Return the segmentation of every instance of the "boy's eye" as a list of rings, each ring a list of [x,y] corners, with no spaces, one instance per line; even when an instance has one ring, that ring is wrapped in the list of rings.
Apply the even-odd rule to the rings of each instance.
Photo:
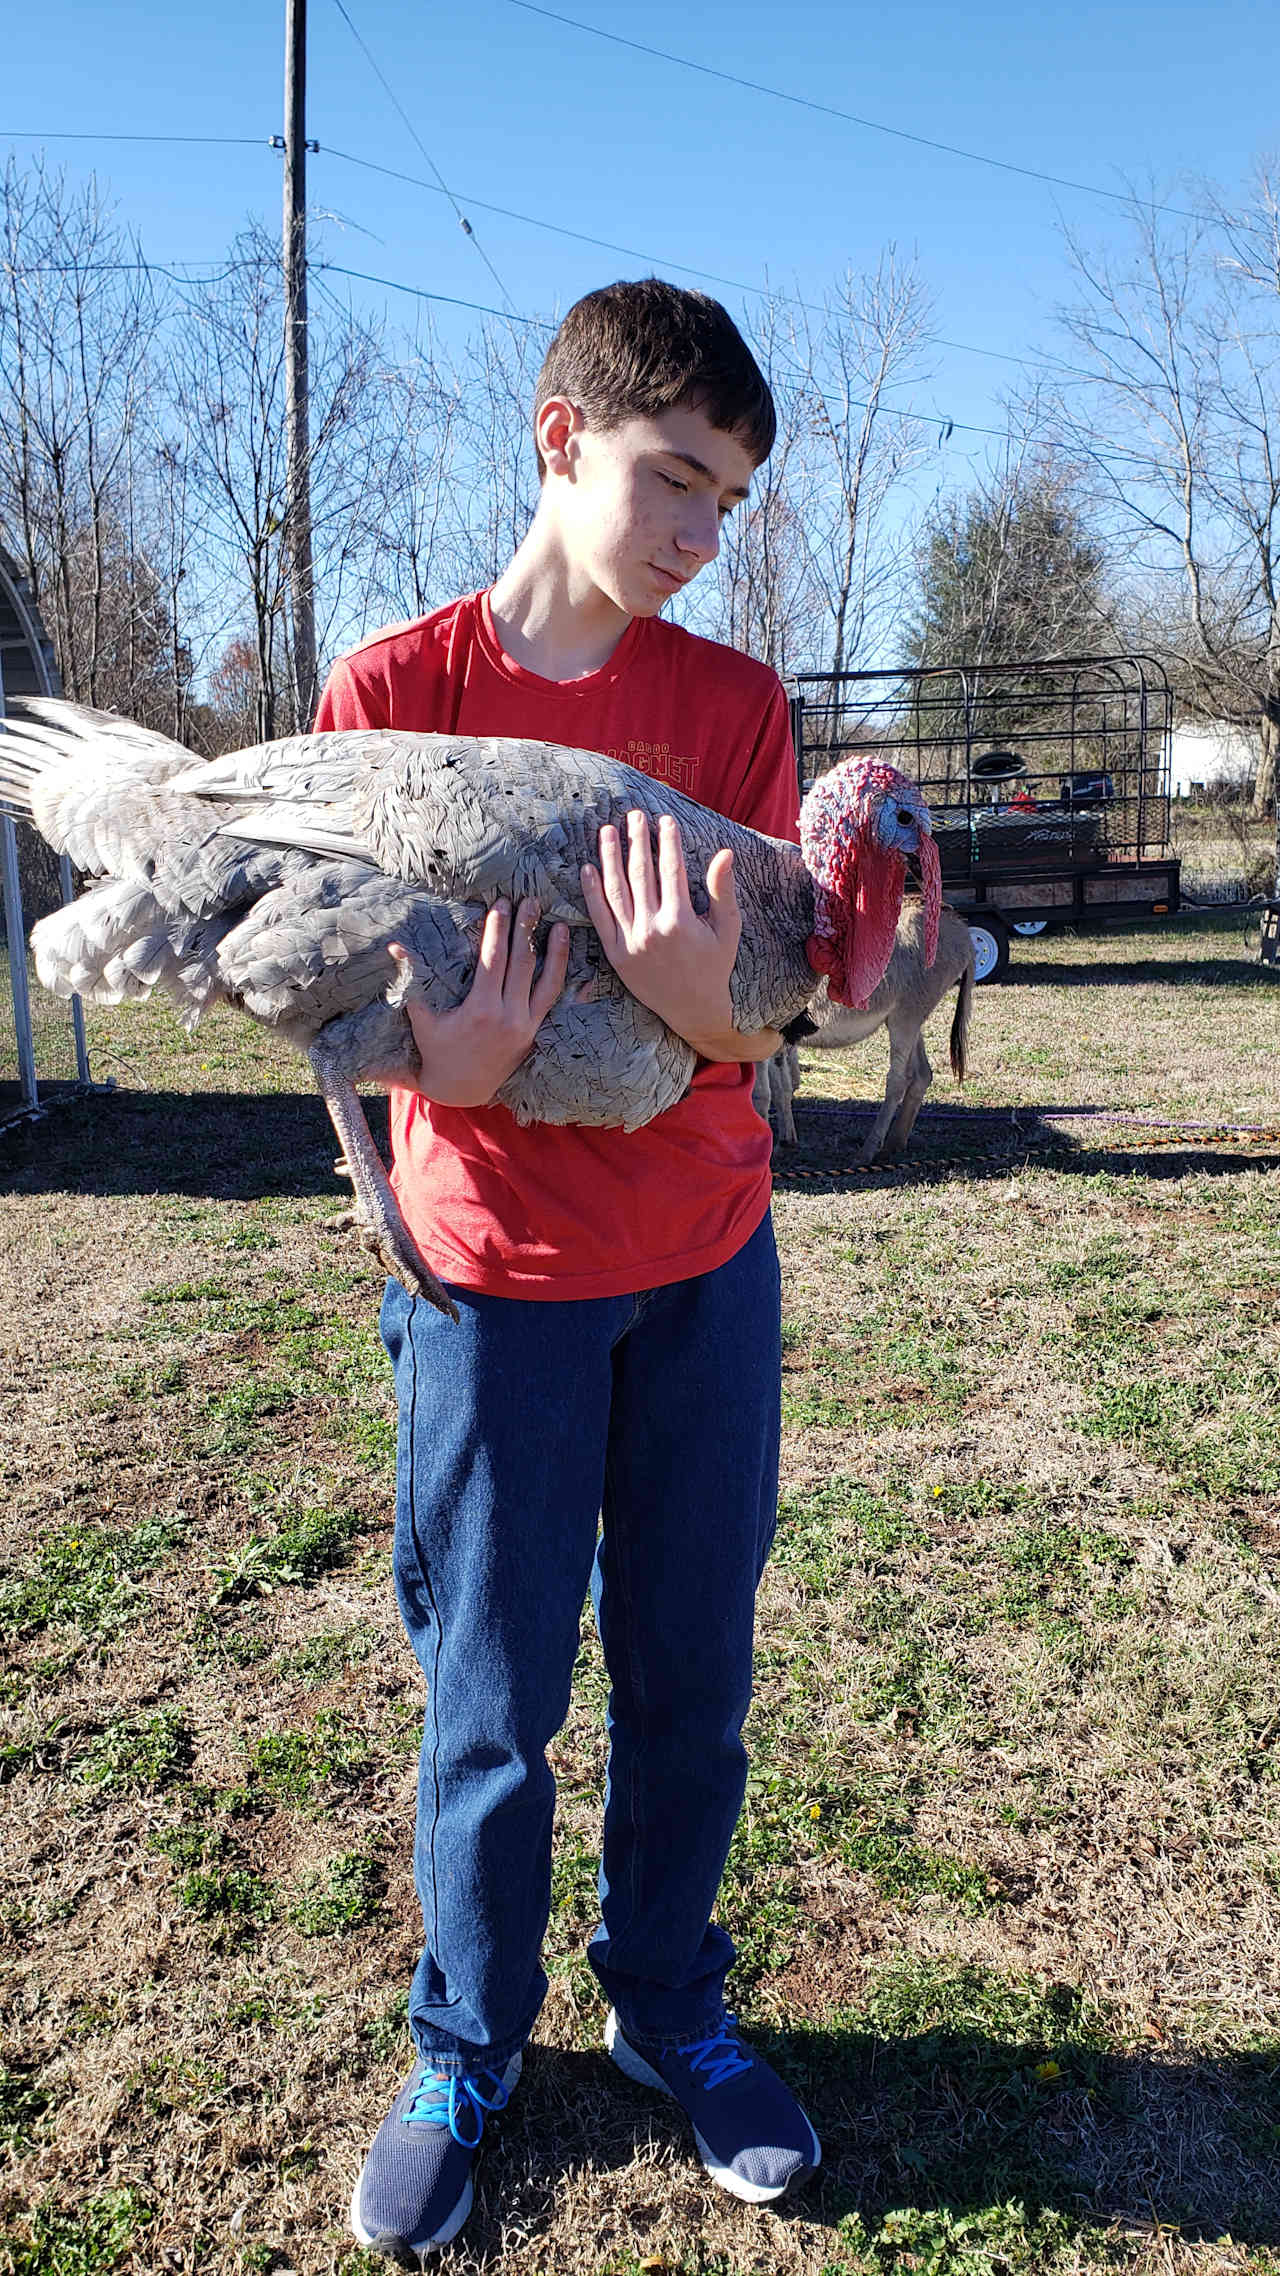
[[[671,476],[659,468],[660,477],[667,486],[678,492],[683,493],[687,491],[689,486],[685,481]]]

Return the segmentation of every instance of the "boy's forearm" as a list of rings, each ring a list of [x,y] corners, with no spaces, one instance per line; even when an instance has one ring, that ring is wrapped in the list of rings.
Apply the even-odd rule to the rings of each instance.
[[[686,1035],[682,1038],[704,1059],[719,1063],[758,1063],[772,1058],[784,1041],[782,1034],[770,1027],[747,1033],[730,1028],[722,1032],[706,1036]]]

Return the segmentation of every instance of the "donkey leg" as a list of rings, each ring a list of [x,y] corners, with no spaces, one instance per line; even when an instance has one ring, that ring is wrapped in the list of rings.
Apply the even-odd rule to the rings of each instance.
[[[868,1167],[881,1151],[887,1133],[904,1100],[909,1086],[914,1037],[895,1033],[892,1020],[889,1024],[890,1061],[884,1098],[868,1135],[856,1158],[857,1166]]]
[[[792,1104],[793,1097],[799,1083],[799,1068],[798,1053],[793,1045],[785,1045],[771,1064],[771,1076],[775,1078],[778,1116],[778,1131],[780,1142],[789,1147],[797,1144],[797,1136]]]
[[[908,1084],[884,1149],[886,1153],[901,1154],[906,1149],[921,1105],[932,1081],[933,1071],[920,1034],[917,1038],[910,1065]]]

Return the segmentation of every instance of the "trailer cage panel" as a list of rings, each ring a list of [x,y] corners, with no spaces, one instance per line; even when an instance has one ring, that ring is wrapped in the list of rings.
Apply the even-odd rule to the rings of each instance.
[[[993,959],[1004,968],[1010,927],[1030,931],[1061,922],[1104,923],[1176,913],[1180,902],[1180,866],[1168,843],[1173,702],[1166,674],[1157,660],[1141,656],[1096,656],[790,676],[791,718],[801,790],[840,759],[874,753],[916,781],[932,811],[946,897],[991,937]]]

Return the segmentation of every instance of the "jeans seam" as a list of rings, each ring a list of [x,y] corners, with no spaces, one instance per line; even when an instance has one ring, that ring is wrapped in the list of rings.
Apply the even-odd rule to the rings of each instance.
[[[621,1619],[626,1640],[626,1657],[633,1701],[637,1712],[627,1783],[625,1815],[630,1837],[627,1865],[627,1926],[633,1927],[639,1904],[640,1839],[638,1799],[643,1742],[642,1695],[639,1662],[633,1641],[634,1629],[630,1589],[623,1544],[619,1538],[613,1562],[618,1584]],[[606,1478],[612,1466],[611,1458],[607,1461]]]
[[[439,1945],[439,1914],[436,1839],[441,1810],[439,1767],[440,1743],[439,1706],[439,1665],[443,1642],[442,1622],[418,1525],[416,1495],[416,1436],[418,1425],[418,1356],[411,1315],[407,1335],[411,1362],[410,1419],[408,1454],[408,1512],[410,1532],[435,1626],[435,1636],[428,1706],[433,1733],[431,1757],[433,1804],[428,1843],[431,1881],[432,1923],[429,1941],[433,1952]],[[420,1299],[413,1298],[411,1302],[415,1308]]]

